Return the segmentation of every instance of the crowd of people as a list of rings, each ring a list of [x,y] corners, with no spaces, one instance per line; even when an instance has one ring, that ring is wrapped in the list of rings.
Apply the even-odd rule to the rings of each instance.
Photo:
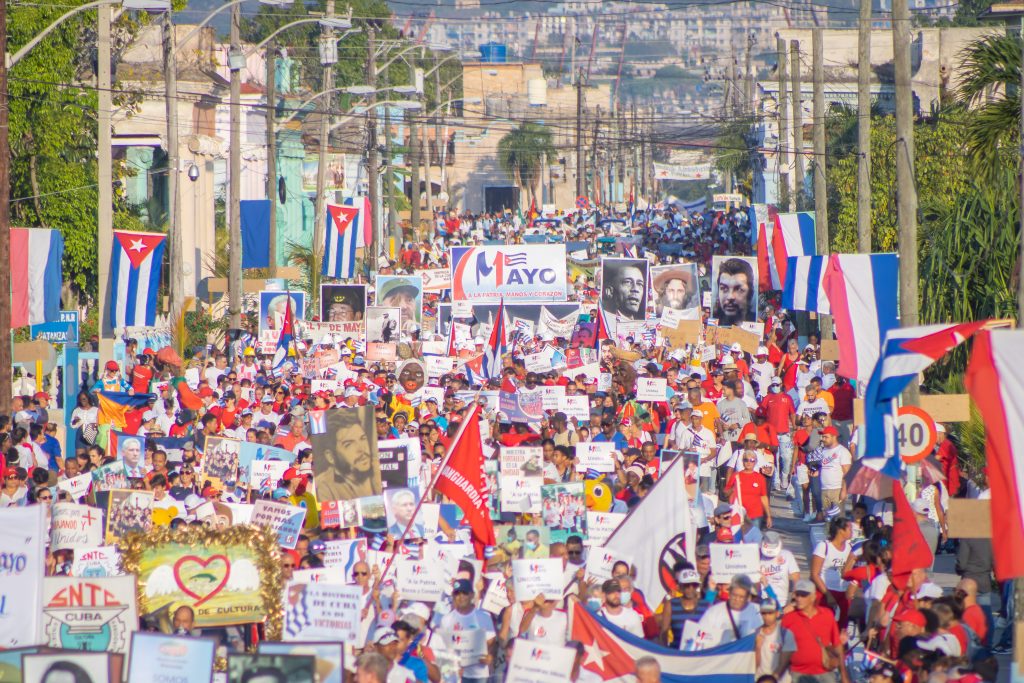
[[[536,447],[542,460],[532,464],[544,486],[583,483],[589,494],[582,500],[566,492],[538,503],[537,513],[491,509],[490,517],[510,530],[484,551],[485,570],[465,558],[439,602],[408,601],[376,563],[360,559],[344,579],[363,588],[362,634],[345,680],[393,682],[454,680],[441,652],[461,652],[454,681],[502,681],[516,648],[540,641],[576,651],[570,681],[606,680],[583,643],[573,637],[568,618],[576,600],[604,621],[648,643],[652,656],[635,658],[636,681],[661,681],[664,652],[699,651],[754,637],[752,682],[781,683],[996,681],[998,653],[1007,651],[1012,629],[1010,590],[994,583],[989,540],[949,538],[945,514],[950,497],[986,497],[984,473],[966,470],[944,425],[922,482],[908,482],[918,526],[935,555],[956,553],[957,588],[940,588],[930,567],[894,576],[893,500],[851,491],[849,474],[856,465],[855,387],[823,353],[815,333],[799,335],[794,320],[762,295],[759,319],[764,325],[759,347],[696,341],[673,347],[659,334],[616,337],[604,332],[599,310],[601,286],[595,274],[566,284],[570,300],[581,304],[576,335],[515,336],[495,373],[482,379],[466,365],[488,351],[488,341],[479,335],[447,372],[423,374],[424,343],[448,340],[437,312],[446,295],[424,295],[423,319],[438,323],[402,330],[406,362],[368,361],[362,339],[302,339],[298,356],[337,350],[336,388],[315,390],[296,362],[276,368],[245,336],[200,350],[177,367],[128,339],[125,361],[104,360],[73,408],[74,452],[63,453],[45,391],[15,398],[14,414],[0,417],[0,447],[5,461],[0,506],[52,505],[63,500],[96,504],[95,493],[74,490],[64,483],[124,462],[126,488],[154,492],[154,510],[174,508],[171,527],[205,523],[196,512],[207,502],[251,503],[260,498],[300,503],[311,509],[296,547],[280,550],[286,580],[296,569],[324,567],[325,542],[358,534],[376,551],[421,554],[429,544],[471,539],[468,527],[442,519],[433,535],[411,517],[415,499],[404,500],[399,523],[359,527],[355,507],[346,510],[341,528],[320,525],[324,500],[356,500],[372,493],[370,439],[419,441],[419,481],[432,482],[468,414],[481,402],[486,459],[498,461],[502,449]],[[442,218],[433,232],[378,265],[379,275],[447,267],[450,246],[501,239],[515,244],[536,233],[585,243],[588,260],[602,255],[600,238],[626,227],[620,250],[656,265],[694,262],[706,292],[713,254],[750,255],[750,220],[746,209],[691,215],[671,207],[636,216],[571,214],[536,230],[517,217],[467,216]],[[606,580],[588,572],[588,556],[601,550],[581,532],[588,509],[628,513],[640,507],[670,461],[686,460],[694,552],[667,567],[666,596],[653,602],[637,584],[638,566],[663,559],[641,556],[615,564]],[[235,450],[204,453],[212,436],[283,448],[296,456],[279,480],[259,483],[243,477]],[[563,597],[518,600],[510,566],[498,559],[561,558],[568,579]],[[562,386],[566,397],[585,397],[588,420],[551,408],[534,420],[510,419],[495,402],[499,395]],[[374,429],[337,441],[336,468],[318,472],[317,424],[337,413],[372,406]],[[97,405],[104,390],[151,396],[147,405],[128,412],[120,432],[140,437],[111,450]],[[716,544],[753,544],[759,549],[759,577],[738,573],[723,580],[710,552]],[[563,363],[548,370],[527,369],[525,357],[548,346],[590,354],[600,369],[596,377]],[[600,475],[579,466],[580,444],[610,442],[615,450],[611,471]],[[638,380],[665,379],[665,401],[638,400]],[[145,527],[136,507],[118,508],[114,526]],[[49,553],[48,573],[69,574],[70,552]],[[483,603],[495,580],[505,585],[499,608]],[[478,642],[470,659],[453,643],[453,634]],[[186,606],[182,612],[177,632],[195,635]],[[714,324],[712,306],[701,305],[699,319]],[[573,531],[550,535],[546,526]],[[162,627],[144,619],[140,628]]]

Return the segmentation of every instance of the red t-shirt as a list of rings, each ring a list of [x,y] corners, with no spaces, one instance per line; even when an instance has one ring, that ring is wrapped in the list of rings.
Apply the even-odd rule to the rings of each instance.
[[[791,429],[791,416],[795,415],[795,407],[791,398],[788,394],[782,392],[774,394],[770,393],[761,401],[761,407],[765,414],[766,421],[780,434],[788,434]]]
[[[797,674],[816,675],[826,673],[826,669],[822,665],[822,646],[839,646],[839,632],[833,614],[828,610],[815,607],[811,617],[798,609],[783,615],[781,625],[793,633],[796,644],[796,649],[790,661],[790,670]]]
[[[974,604],[966,607],[963,612],[961,621],[969,627],[978,637],[982,644],[988,645],[988,623],[984,612],[978,605]]]
[[[140,365],[136,365],[132,371],[131,378],[131,385],[136,394],[149,392],[149,385],[154,373],[153,370],[148,367]]]
[[[832,420],[845,421],[854,419],[854,407],[855,391],[848,381],[841,384],[835,384],[827,390],[833,396],[833,403]]]
[[[730,489],[738,483],[740,496],[742,505],[749,519],[758,519],[764,516],[765,511],[760,497],[767,495],[765,477],[758,471],[747,472],[742,470],[733,474],[725,488]]]

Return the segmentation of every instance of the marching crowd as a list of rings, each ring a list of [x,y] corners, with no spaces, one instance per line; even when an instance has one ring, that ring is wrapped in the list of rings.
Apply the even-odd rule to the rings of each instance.
[[[130,342],[125,362],[106,361],[73,408],[75,452],[63,453],[45,391],[15,398],[14,414],[0,417],[0,448],[5,460],[0,506],[50,505],[59,500],[94,503],[92,494],[76,497],[61,483],[122,459],[129,487],[154,492],[154,508],[176,507],[172,526],[204,523],[194,513],[205,501],[249,502],[258,499],[323,502],[313,464],[313,423],[326,412],[372,405],[376,431],[365,438],[420,441],[422,480],[432,481],[476,399],[485,403],[485,452],[494,460],[503,448],[537,446],[544,485],[601,481],[607,498],[546,500],[540,513],[493,511],[495,522],[524,527],[582,528],[588,509],[628,513],[639,508],[673,458],[684,458],[691,503],[692,553],[675,558],[641,557],[614,565],[609,579],[597,580],[587,572],[587,555],[601,551],[578,530],[550,541],[535,531],[499,537],[480,558],[499,567],[498,559],[561,558],[567,575],[564,594],[519,600],[508,563],[496,572],[463,561],[444,600],[434,604],[406,600],[374,562],[356,561],[347,580],[363,590],[362,637],[346,675],[355,681],[449,681],[438,652],[450,648],[450,633],[471,634],[485,644],[473,661],[460,660],[456,677],[463,681],[502,681],[515,648],[538,642],[569,646],[576,654],[570,681],[606,681],[602,662],[574,635],[569,620],[576,603],[649,648],[633,662],[636,681],[662,681],[666,653],[707,650],[753,636],[755,683],[996,681],[996,653],[1008,651],[1012,621],[1010,593],[994,583],[989,540],[949,538],[945,514],[950,497],[986,497],[984,473],[964,470],[954,442],[940,424],[937,448],[910,502],[920,532],[934,553],[955,553],[960,581],[952,592],[937,586],[928,567],[894,574],[901,546],[894,534],[894,498],[850,489],[855,462],[854,387],[826,357],[815,334],[799,337],[790,317],[770,304],[764,306],[762,344],[752,351],[735,344],[670,348],[659,338],[516,337],[498,374],[482,382],[461,363],[440,377],[424,377],[421,365],[367,360],[361,340],[302,340],[305,351],[333,347],[347,379],[332,391],[317,390],[295,367],[276,368],[246,340],[199,352],[177,367]],[[696,215],[669,208],[632,216],[610,216],[616,224],[578,214],[545,231],[586,243],[589,259],[600,255],[600,238],[626,223],[641,236],[624,245],[656,264],[694,261],[705,276],[712,254],[750,254],[750,220],[745,209]],[[426,241],[412,243],[378,270],[380,274],[447,266],[447,247],[490,239],[522,240],[531,227],[517,218],[467,216],[442,220]],[[295,569],[323,567],[326,540],[363,535],[376,550],[418,554],[425,544],[469,538],[469,529],[442,522],[435,538],[414,538],[400,524],[375,532],[324,526],[310,513],[296,547],[279,553],[286,579]],[[213,435],[280,447],[297,454],[294,463],[270,486],[226,487],[220,477],[209,479],[214,455],[203,450]],[[494,404],[466,392],[510,393],[547,386],[564,386],[566,396],[586,396],[588,421],[551,409],[538,421],[509,421]],[[99,424],[98,390],[151,394],[149,403],[127,413],[123,432],[140,436],[135,446],[109,453]],[[603,376],[597,380],[563,365],[545,372],[527,371],[524,355],[548,345],[567,350],[590,345]],[[753,544],[759,549],[759,575],[738,574],[719,582],[711,551],[715,544]],[[615,451],[613,471],[602,476],[577,465],[579,444],[611,441]],[[598,282],[586,276],[569,294],[581,303],[581,324],[597,321]],[[636,584],[639,563],[661,563],[666,597],[654,601]],[[637,380],[663,377],[668,390],[665,402],[637,400]],[[418,344],[447,338],[424,329],[404,338],[406,357],[422,357]],[[70,572],[70,557],[60,550],[47,558],[51,575]],[[500,610],[483,603],[493,581],[505,582]],[[174,631],[194,634],[188,607],[174,615]],[[439,297],[424,297],[424,320],[436,313]],[[417,397],[423,385],[441,388],[443,399]],[[806,563],[786,547],[807,539]],[[484,353],[487,342],[478,336],[464,357]]]

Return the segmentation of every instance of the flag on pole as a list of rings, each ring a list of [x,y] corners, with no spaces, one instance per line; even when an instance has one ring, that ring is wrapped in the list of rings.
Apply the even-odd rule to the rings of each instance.
[[[353,278],[355,274],[356,254],[359,232],[356,222],[360,212],[358,208],[326,204],[326,224],[322,271],[322,275],[342,279]]]
[[[495,534],[488,507],[487,479],[484,469],[483,445],[480,430],[480,405],[474,401],[471,412],[464,420],[443,463],[434,486],[435,490],[447,497],[461,509],[472,531],[473,544],[478,558],[483,559],[483,547],[495,545]]]
[[[507,338],[505,322],[504,301],[500,303],[487,345],[484,350],[481,369],[483,379],[492,379],[500,376],[502,369],[502,357],[508,352],[507,345]]]
[[[534,222],[540,215],[540,214],[536,207],[536,200],[534,197],[531,201],[529,212],[527,218],[527,222],[529,227],[533,226]]]
[[[286,310],[273,360],[273,367],[276,371],[287,361],[289,352],[293,339],[293,316],[290,292],[287,292],[286,301]]]
[[[105,391],[101,390],[96,392],[98,399],[98,406],[97,423],[101,425],[108,424],[118,430],[124,430],[127,424],[126,413],[147,406],[150,399],[156,398],[154,394],[130,394],[126,392]]]
[[[635,681],[636,661],[642,657],[652,657],[657,660],[661,671],[661,681],[668,683],[697,683],[709,681],[716,683],[753,683],[755,668],[755,636],[751,635],[736,641],[705,650],[691,652],[667,648],[633,635],[590,611],[579,600],[573,600],[570,638],[583,644],[584,654],[581,666],[598,679],[610,683],[623,683]]]
[[[603,311],[599,305],[595,310],[596,310],[597,323],[594,338],[595,341],[594,348],[599,350],[601,342],[611,338],[608,329]]]
[[[650,604],[660,604],[662,598],[676,587],[673,566],[679,559],[694,562],[694,530],[692,526],[681,458],[676,458],[661,474],[654,486],[638,505],[634,507],[606,541],[604,547],[634,558],[637,570],[636,587],[644,593]]]
[[[815,223],[813,214],[806,212],[776,214],[773,224],[771,243],[771,251],[773,264],[771,288],[775,290],[782,290],[787,280],[788,257],[803,256],[816,254]]]
[[[966,387],[982,416],[986,430],[987,479],[991,488],[991,536],[999,541],[992,544],[996,578],[1003,581],[1024,576],[1024,470],[1024,448],[1019,435],[1024,434],[1024,367],[1021,363],[1021,351],[1024,347],[1024,330],[984,330],[976,336],[965,378]]]
[[[983,327],[986,321],[958,324],[943,324],[891,329],[887,334],[865,392],[864,407],[865,424],[858,445],[858,456],[871,458],[885,456],[888,460],[882,471],[893,479],[899,477],[901,470],[895,420],[898,397],[920,373]]]
[[[759,289],[766,292],[772,289],[772,273],[774,266],[774,254],[771,249],[772,238],[775,216],[777,212],[774,206],[763,204],[753,204],[750,209],[756,231],[756,247],[758,266]]]
[[[357,247],[365,247],[372,244],[372,227],[371,206],[368,197],[364,196],[346,198],[343,203],[344,206],[357,209],[358,213],[354,221],[357,232]]]
[[[823,280],[834,321],[839,348],[839,375],[860,381],[867,381],[877,361],[882,341],[889,330],[898,326],[897,294],[898,290],[898,258],[896,254],[832,254],[830,258]]]
[[[59,317],[64,243],[60,230],[48,229],[10,228],[11,328],[57,321]]]
[[[109,309],[112,327],[117,328],[132,326],[155,326],[162,261],[167,235],[154,233],[114,231],[110,272],[110,292]]]
[[[823,283],[826,268],[829,261],[829,256],[791,256],[787,259],[786,274],[782,300],[783,308],[793,311],[811,311],[823,314],[830,314],[830,304]]]
[[[894,509],[892,543],[899,551],[893,553],[890,567],[892,582],[898,589],[906,588],[908,578],[913,570],[930,568],[934,560],[934,555],[921,530],[914,512],[898,479],[893,484]]]

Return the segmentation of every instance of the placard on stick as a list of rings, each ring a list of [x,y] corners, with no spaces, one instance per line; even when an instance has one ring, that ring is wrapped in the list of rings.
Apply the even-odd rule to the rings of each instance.
[[[661,334],[668,344],[669,348],[680,348],[684,347],[688,344],[698,344],[703,328],[703,324],[701,320],[680,320],[675,328],[661,328]]]
[[[947,515],[948,533],[949,538],[992,538],[991,513],[991,501],[986,499],[964,499],[950,498]]]

